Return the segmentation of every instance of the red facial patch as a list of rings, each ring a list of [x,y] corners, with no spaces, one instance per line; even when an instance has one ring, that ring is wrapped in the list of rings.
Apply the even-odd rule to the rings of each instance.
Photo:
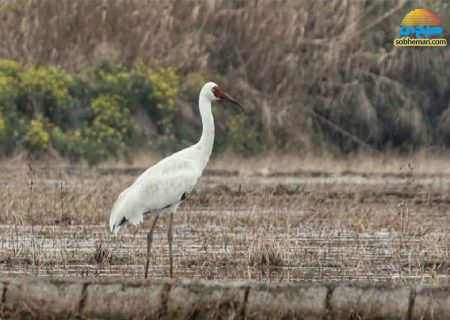
[[[215,95],[215,97],[219,98],[219,99],[223,97],[223,93],[219,87],[218,86],[214,86],[212,90],[214,95]]]

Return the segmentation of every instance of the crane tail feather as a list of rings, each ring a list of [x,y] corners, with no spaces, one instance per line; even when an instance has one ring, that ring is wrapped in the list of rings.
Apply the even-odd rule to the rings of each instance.
[[[127,197],[126,194],[120,195],[113,207],[111,212],[110,223],[110,230],[117,235],[121,226],[125,225],[126,223],[130,223],[136,225],[143,222],[143,215],[142,210],[139,206],[135,206],[136,200],[135,202],[133,198]]]

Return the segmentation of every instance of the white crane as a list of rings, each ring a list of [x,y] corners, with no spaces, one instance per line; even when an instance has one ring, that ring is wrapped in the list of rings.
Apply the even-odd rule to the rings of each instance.
[[[128,222],[138,224],[142,222],[145,214],[150,213],[156,215],[147,237],[147,251],[145,267],[145,277],[147,279],[153,233],[154,228],[162,211],[166,210],[170,212],[168,233],[169,251],[169,276],[173,278],[173,265],[172,246],[173,234],[172,230],[174,214],[180,204],[190,194],[207,164],[213,148],[215,127],[210,103],[214,100],[226,100],[240,106],[237,101],[222,91],[216,83],[208,82],[202,87],[199,97],[199,108],[203,126],[200,140],[195,144],[163,159],[148,169],[135,180],[132,185],[125,189],[118,197],[112,208],[110,219],[110,229],[117,234],[121,226]]]

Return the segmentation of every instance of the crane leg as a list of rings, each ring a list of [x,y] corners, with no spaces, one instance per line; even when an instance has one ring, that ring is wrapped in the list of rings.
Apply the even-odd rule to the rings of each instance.
[[[152,225],[150,230],[148,234],[147,235],[147,251],[145,269],[145,273],[144,278],[147,279],[148,275],[148,271],[150,259],[151,248],[153,237],[153,232],[157,222],[159,218],[159,213],[155,218]]]
[[[170,212],[169,223],[168,233],[169,251],[169,277],[172,278],[173,278],[173,253],[172,249],[173,233],[173,226],[174,216],[174,212]]]

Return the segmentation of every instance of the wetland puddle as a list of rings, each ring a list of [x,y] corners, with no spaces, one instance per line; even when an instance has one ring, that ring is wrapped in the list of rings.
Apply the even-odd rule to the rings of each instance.
[[[177,277],[212,279],[249,279],[279,281],[296,281],[319,282],[364,280],[412,283],[433,283],[446,284],[450,283],[449,237],[448,232],[434,232],[412,235],[406,235],[383,228],[372,232],[342,229],[336,225],[327,225],[311,228],[261,223],[249,226],[245,222],[253,213],[249,211],[179,211],[174,232],[174,258]],[[65,277],[106,276],[142,277],[146,240],[146,228],[128,226],[122,230],[117,238],[108,232],[106,225],[76,226],[22,226],[0,225],[0,275],[61,276]],[[157,227],[153,247],[152,276],[158,278],[165,277],[168,267],[168,248],[166,234],[167,221],[162,219]],[[301,212],[291,211],[278,212],[284,216],[299,216]],[[201,218],[203,223],[193,223]],[[270,213],[258,212],[263,216]]]
[[[424,176],[412,177],[387,176],[328,175],[316,177],[289,176],[275,177],[205,176],[201,179],[195,191],[181,207],[175,218],[174,239],[174,257],[176,276],[181,277],[208,279],[251,279],[267,281],[331,282],[336,281],[379,281],[446,284],[450,283],[450,213],[449,208],[450,176]],[[128,226],[122,229],[117,238],[108,231],[106,224],[112,204],[116,196],[134,178],[128,175],[112,176],[89,172],[78,175],[63,175],[41,172],[33,178],[33,190],[29,186],[29,176],[8,178],[9,171],[4,170],[4,185],[0,206],[3,213],[0,228],[0,275],[61,276],[65,277],[110,276],[142,277],[146,246],[146,236],[151,220],[146,216],[145,226]],[[168,268],[167,218],[163,215],[156,228],[153,244],[152,277],[165,278]]]

